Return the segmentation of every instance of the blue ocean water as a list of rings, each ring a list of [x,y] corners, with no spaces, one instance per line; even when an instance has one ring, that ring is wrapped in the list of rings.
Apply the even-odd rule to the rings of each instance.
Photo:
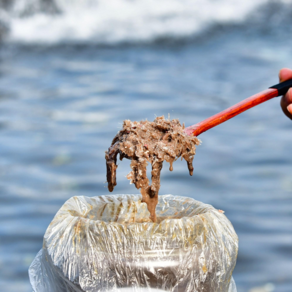
[[[291,1],[243,1],[179,0],[164,1],[158,5],[151,1],[83,1],[16,1],[0,1],[1,7],[2,42],[0,49],[0,281],[1,291],[31,291],[27,271],[30,264],[40,248],[46,228],[61,205],[69,198],[76,195],[96,196],[107,193],[104,153],[125,119],[138,120],[146,119],[151,120],[161,115],[177,118],[188,126],[196,123],[278,82],[277,72],[283,67],[292,67],[291,15]],[[270,287],[263,291],[292,292],[292,189],[291,122],[281,111],[278,98],[260,105],[201,135],[202,145],[198,147],[194,162],[194,175],[189,177],[186,162],[176,161],[173,173],[165,167],[162,173],[161,194],[187,195],[223,210],[232,223],[239,237],[239,254],[234,276],[239,292],[251,291],[256,286]],[[124,160],[118,168],[116,193],[138,193],[125,177],[129,170],[129,161]]]

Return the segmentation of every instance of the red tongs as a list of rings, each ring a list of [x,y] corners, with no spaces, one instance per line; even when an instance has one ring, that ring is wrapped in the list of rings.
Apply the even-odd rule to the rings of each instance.
[[[257,105],[273,98],[279,96],[286,94],[289,88],[292,87],[292,79],[285,81],[278,84],[270,87],[270,88],[252,96],[230,107],[225,110],[210,117],[194,125],[187,127],[184,131],[189,135],[197,136],[211,128],[212,128],[224,122],[245,111]]]

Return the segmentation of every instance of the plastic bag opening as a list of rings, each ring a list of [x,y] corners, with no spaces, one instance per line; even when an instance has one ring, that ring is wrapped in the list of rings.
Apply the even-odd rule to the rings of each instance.
[[[217,292],[237,291],[231,275],[236,262],[238,246],[238,238],[231,224],[226,216],[213,207],[190,198],[168,195],[160,196],[157,208],[158,223],[149,222],[149,214],[146,204],[141,202],[141,195],[111,195],[91,198],[87,197],[74,197],[70,199],[62,206],[49,226],[44,237],[43,248],[30,267],[29,272],[31,283],[35,292],[46,291],[89,291],[131,291],[159,291],[193,292]]]

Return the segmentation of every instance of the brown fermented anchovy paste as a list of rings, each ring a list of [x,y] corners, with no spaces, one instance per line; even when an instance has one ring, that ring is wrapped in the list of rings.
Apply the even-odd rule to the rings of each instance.
[[[160,187],[160,174],[164,160],[170,163],[169,171],[173,171],[173,162],[178,158],[185,159],[187,163],[190,175],[193,175],[193,167],[192,163],[196,150],[195,146],[200,144],[200,140],[196,137],[187,135],[184,131],[184,128],[177,119],[171,120],[165,120],[163,116],[157,118],[152,122],[147,121],[133,122],[129,120],[125,120],[123,124],[123,129],[119,131],[113,140],[111,145],[105,155],[107,168],[108,191],[112,192],[116,184],[117,155],[120,154],[120,160],[127,158],[132,160],[131,165],[131,172],[126,176],[140,191],[142,195],[142,202],[146,202],[150,215],[150,219],[156,223],[156,218],[155,209],[158,202],[158,194]],[[152,182],[150,186],[146,168],[149,161],[152,166]]]

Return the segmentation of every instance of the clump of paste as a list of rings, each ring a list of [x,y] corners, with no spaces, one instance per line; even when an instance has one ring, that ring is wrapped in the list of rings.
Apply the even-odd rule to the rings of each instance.
[[[170,165],[169,170],[173,171],[173,162],[180,157],[186,160],[190,175],[193,175],[193,166],[192,164],[196,148],[195,146],[200,144],[200,140],[194,136],[188,136],[184,131],[184,127],[177,119],[171,120],[165,120],[162,116],[157,118],[152,122],[146,121],[134,122],[127,120],[124,121],[122,130],[120,130],[114,138],[111,145],[105,155],[107,168],[107,179],[109,192],[112,192],[116,184],[117,155],[120,154],[120,161],[124,158],[131,159],[131,172],[126,176],[140,191],[142,195],[142,202],[146,202],[150,215],[150,219],[156,223],[156,218],[155,209],[158,202],[158,194],[160,187],[160,173],[163,166],[163,161],[167,161]],[[149,162],[152,166],[151,179],[150,185],[146,169]]]

